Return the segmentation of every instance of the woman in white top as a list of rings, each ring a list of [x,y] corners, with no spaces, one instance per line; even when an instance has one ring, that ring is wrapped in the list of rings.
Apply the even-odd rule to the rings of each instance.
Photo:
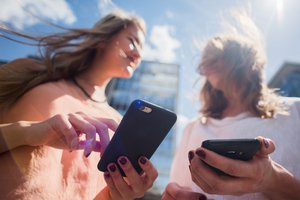
[[[204,199],[208,198],[219,199],[300,199],[300,172],[299,168],[300,162],[299,150],[300,136],[300,102],[298,98],[282,98],[278,96],[268,88],[263,79],[263,71],[265,64],[264,55],[259,46],[244,38],[234,35],[220,35],[209,40],[204,49],[201,62],[198,68],[199,73],[205,76],[206,80],[200,94],[202,101],[201,117],[192,121],[185,129],[181,142],[174,159],[171,172],[171,183],[167,186],[163,199]],[[260,135],[261,148],[251,161],[232,160],[200,147],[202,142],[207,139],[242,138],[253,138]],[[219,175],[208,167],[206,163],[225,172],[232,176]]]

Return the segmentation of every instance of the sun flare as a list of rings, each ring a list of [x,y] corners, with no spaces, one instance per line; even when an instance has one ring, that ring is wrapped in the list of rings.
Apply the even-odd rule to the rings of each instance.
[[[276,0],[276,6],[277,12],[277,16],[279,20],[282,20],[283,14],[283,0]]]

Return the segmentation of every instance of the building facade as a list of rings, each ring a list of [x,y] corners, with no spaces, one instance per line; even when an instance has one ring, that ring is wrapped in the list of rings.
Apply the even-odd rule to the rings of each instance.
[[[164,107],[175,112],[177,111],[178,95],[179,71],[179,66],[175,64],[171,64],[148,61],[143,61],[131,79],[115,79],[111,81],[107,91],[107,95],[109,104],[116,109],[123,115],[133,100],[138,99],[142,99]],[[159,173],[159,176],[154,185],[151,191],[154,193],[162,193],[168,181],[170,168],[172,160],[175,141],[176,124],[168,134],[155,153],[152,157],[151,160],[157,168]]]
[[[2,60],[0,60],[0,66],[7,63],[6,61]]]
[[[269,82],[269,87],[273,88],[277,88],[279,89],[279,93],[283,96],[296,97],[300,97],[300,64],[292,63],[284,63],[282,66]]]

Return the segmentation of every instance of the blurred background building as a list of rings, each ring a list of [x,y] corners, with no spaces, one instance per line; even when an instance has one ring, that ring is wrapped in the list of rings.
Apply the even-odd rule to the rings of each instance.
[[[177,113],[179,77],[179,65],[175,64],[162,63],[151,61],[143,61],[135,72],[131,79],[113,79],[110,83],[106,92],[109,104],[116,109],[123,115],[124,115],[131,102],[136,99],[142,99],[158,105]],[[174,126],[170,131],[155,153],[152,157],[151,160],[157,168],[159,173],[159,176],[155,182],[151,192],[153,194],[157,194],[162,193],[169,179],[169,173],[175,146],[175,135],[176,127]]]
[[[6,63],[6,61],[2,60],[0,60],[0,66]]]
[[[300,64],[286,62],[282,65],[278,71],[269,82],[269,86],[272,88],[277,88],[279,89],[279,93],[284,96],[295,97],[300,97]]]

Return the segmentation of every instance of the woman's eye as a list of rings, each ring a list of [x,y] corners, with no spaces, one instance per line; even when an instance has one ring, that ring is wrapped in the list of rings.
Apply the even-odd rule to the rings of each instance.
[[[128,39],[130,42],[130,48],[133,49],[137,47],[135,42],[132,38],[128,37]]]
[[[130,38],[128,38],[131,43],[134,44],[134,43],[133,39],[129,37]]]
[[[132,45],[133,43],[133,39],[129,37],[127,37],[127,38]]]
[[[130,49],[132,50],[136,49],[137,51],[141,51],[142,49],[142,47],[140,43],[134,38],[128,36],[127,38],[130,43],[129,46]]]

